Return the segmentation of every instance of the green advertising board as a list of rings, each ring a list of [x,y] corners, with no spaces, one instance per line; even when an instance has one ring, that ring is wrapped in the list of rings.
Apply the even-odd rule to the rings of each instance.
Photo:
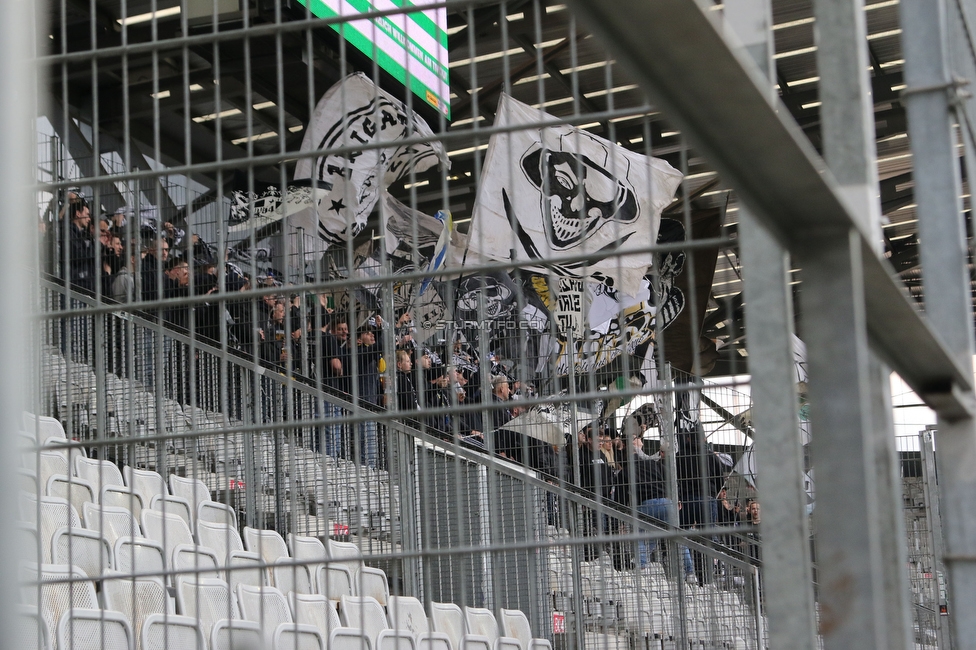
[[[348,42],[375,61],[379,66],[405,85],[424,101],[450,119],[450,101],[446,9],[442,7],[434,9],[423,9],[431,0],[298,0],[308,7],[313,15],[326,19],[342,17],[348,20],[330,25]],[[401,13],[357,19],[360,14],[416,8],[408,13]]]

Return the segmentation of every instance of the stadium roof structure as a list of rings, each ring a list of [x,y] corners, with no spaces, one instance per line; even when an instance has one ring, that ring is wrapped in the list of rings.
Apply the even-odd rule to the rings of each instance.
[[[255,177],[273,184],[281,179],[282,152],[298,151],[315,99],[354,68],[373,72],[373,63],[351,47],[343,46],[335,32],[327,28],[308,30],[306,8],[297,2],[252,2],[248,9],[249,35],[241,39],[242,20],[191,27],[183,34],[178,0],[126,1],[127,18],[117,0],[67,0],[51,17],[51,53],[79,53],[54,67],[49,81],[50,119],[76,160],[91,159],[91,137],[77,125],[96,123],[100,152],[121,151],[121,142],[135,143],[129,164],[144,168],[143,155],[167,166],[204,165],[192,172],[193,180],[209,188],[188,206],[175,204],[166,191],[145,192],[178,220],[228,192],[235,175],[216,164],[256,156],[269,162],[254,168]],[[448,32],[452,120],[441,125],[459,138],[445,140],[452,162],[447,189],[440,186],[440,172],[432,170],[394,188],[394,194],[429,213],[442,208],[445,195],[460,229],[470,216],[487,138],[474,132],[491,124],[501,91],[638,152],[649,150],[688,174],[679,195],[689,197],[692,210],[721,210],[723,235],[736,238],[738,201],[702,156],[687,147],[681,135],[653,105],[564,6],[551,0],[448,4]],[[877,143],[877,158],[885,253],[915,299],[922,302],[910,148],[900,91],[904,88],[897,0],[868,0],[865,7]],[[820,145],[818,81],[811,0],[773,0],[774,63],[779,97],[815,147]],[[719,252],[701,335],[718,342],[720,357],[711,374],[743,373],[747,362],[741,278],[735,244]],[[410,100],[438,132],[438,114],[416,99]],[[383,88],[403,96],[403,86],[382,72]],[[83,54],[95,46],[101,51],[96,67]],[[294,29],[260,29],[277,22],[294,23]],[[967,183],[962,194],[968,220],[970,200]],[[102,199],[111,208],[113,196]]]

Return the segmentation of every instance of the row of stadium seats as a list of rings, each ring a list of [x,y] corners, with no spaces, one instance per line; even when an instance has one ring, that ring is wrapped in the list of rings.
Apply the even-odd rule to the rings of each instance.
[[[223,580],[182,575],[177,582],[175,609],[161,580],[151,576],[136,577],[108,571],[102,578],[100,594],[80,569],[67,565],[24,565],[23,580],[42,583],[38,591],[25,586],[25,598],[41,605],[19,605],[21,647],[66,650],[109,648],[124,650],[158,650],[174,648],[222,650],[254,648],[336,650],[552,650],[546,639],[533,638],[527,618],[520,610],[501,610],[504,637],[490,609],[465,607],[450,603],[431,603],[430,618],[417,598],[392,595],[386,607],[371,597],[342,596],[338,604],[319,594],[284,593],[275,587],[239,584],[235,591]],[[52,645],[51,630],[57,637]]]

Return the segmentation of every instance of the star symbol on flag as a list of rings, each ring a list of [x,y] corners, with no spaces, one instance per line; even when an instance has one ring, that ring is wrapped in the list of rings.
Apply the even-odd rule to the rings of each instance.
[[[334,211],[338,214],[340,210],[345,209],[345,206],[342,199],[337,200],[331,200],[331,206],[330,210]]]

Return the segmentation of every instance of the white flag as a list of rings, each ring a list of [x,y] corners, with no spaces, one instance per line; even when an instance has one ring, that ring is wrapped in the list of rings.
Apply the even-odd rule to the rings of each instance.
[[[496,134],[491,137],[482,175],[482,183],[473,213],[468,259],[482,255],[491,260],[510,261],[513,249],[517,259],[530,268],[541,268],[532,262],[564,255],[616,251],[621,253],[655,243],[662,209],[670,203],[683,176],[665,161],[635,153],[585,131],[564,124]],[[615,256],[588,265],[578,262],[560,264],[557,274],[579,277],[596,271],[614,279],[617,290],[635,297],[641,292],[641,281],[651,263],[651,253]],[[504,94],[500,97],[496,126],[509,126],[541,122],[551,117]]]
[[[287,234],[304,227],[306,234],[317,233],[306,246],[306,255],[323,253],[331,244],[345,241],[360,232],[384,189],[413,170],[419,174],[438,163],[450,166],[442,143],[399,144],[405,139],[433,137],[433,132],[425,121],[393,96],[376,87],[366,75],[357,72],[346,77],[327,91],[316,106],[301,146],[301,151],[343,149],[319,158],[302,158],[297,163],[294,178],[299,181],[309,179],[319,188],[311,200],[312,205],[288,218]],[[359,149],[355,147],[389,142],[390,147]]]

